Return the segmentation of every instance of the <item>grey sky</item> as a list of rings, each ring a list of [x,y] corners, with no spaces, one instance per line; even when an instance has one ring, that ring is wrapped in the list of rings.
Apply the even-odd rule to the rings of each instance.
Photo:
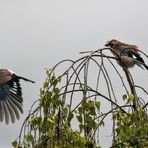
[[[6,125],[4,123],[0,123],[0,147],[5,148],[11,147],[10,144],[18,135],[23,121],[32,103],[38,98],[39,90],[45,77],[44,72],[44,68],[51,67],[59,61],[65,58],[75,58],[79,57],[79,52],[103,47],[104,43],[108,40],[115,38],[128,43],[136,44],[148,54],[147,47],[148,33],[147,29],[148,25],[148,0],[79,0],[7,0],[0,0],[0,38],[1,64],[0,68],[9,68],[21,75],[36,81],[35,85],[23,82],[22,82],[24,102],[24,115],[21,116],[21,119],[14,124]],[[135,75],[137,79],[143,86],[147,87],[147,73],[139,68],[134,68],[131,72],[136,71]],[[143,72],[143,76],[141,76],[141,72]]]

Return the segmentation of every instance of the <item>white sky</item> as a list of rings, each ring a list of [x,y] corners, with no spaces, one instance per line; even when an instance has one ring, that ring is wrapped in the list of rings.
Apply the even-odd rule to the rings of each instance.
[[[1,65],[0,68],[9,68],[21,75],[36,81],[36,85],[22,82],[24,101],[24,115],[21,116],[21,119],[14,124],[5,125],[5,123],[0,123],[0,147],[5,148],[11,147],[11,143],[18,135],[23,121],[32,103],[38,98],[39,90],[45,77],[44,72],[44,68],[50,68],[59,61],[66,58],[71,58],[75,59],[79,57],[79,52],[82,51],[100,48],[104,45],[106,41],[115,38],[128,43],[136,44],[147,53],[148,47],[147,43],[148,37],[148,33],[147,29],[148,25],[148,0],[79,0],[8,0],[0,0],[0,51],[1,55],[0,61]],[[141,83],[145,87],[147,87],[147,72],[135,67],[131,72],[135,71],[136,81]],[[107,148],[107,143],[103,145]]]

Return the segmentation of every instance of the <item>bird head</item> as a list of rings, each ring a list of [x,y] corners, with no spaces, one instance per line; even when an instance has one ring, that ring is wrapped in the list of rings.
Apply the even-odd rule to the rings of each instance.
[[[116,45],[120,42],[114,39],[113,39],[109,41],[104,45],[107,47],[111,47],[112,48],[116,46]]]

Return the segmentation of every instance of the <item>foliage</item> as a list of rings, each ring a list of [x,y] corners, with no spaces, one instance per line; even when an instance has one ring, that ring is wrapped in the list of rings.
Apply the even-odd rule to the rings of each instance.
[[[133,113],[129,113],[128,115],[124,114],[120,109],[118,112],[114,114],[114,119],[116,123],[115,133],[116,133],[115,139],[113,141],[113,147],[119,148],[124,147],[137,147],[141,148],[146,147],[148,146],[148,117],[144,110],[140,109]]]
[[[90,140],[88,140],[83,136],[80,133],[85,132],[86,136],[90,134],[92,130],[96,128],[97,124],[93,119],[96,114],[96,113],[95,109],[99,110],[100,108],[100,103],[98,102],[93,101],[89,100],[85,102],[82,102],[80,106],[74,111],[70,111],[68,105],[64,104],[63,103],[60,97],[60,86],[57,85],[60,84],[60,78],[55,76],[54,74],[47,71],[48,79],[44,82],[43,87],[40,91],[40,110],[42,110],[42,112],[40,112],[40,116],[34,114],[30,116],[28,122],[26,126],[30,128],[30,132],[24,136],[23,144],[17,143],[17,140],[12,143],[13,147],[17,148],[26,147],[26,148],[30,147],[34,147],[34,148],[38,147],[42,148],[49,147],[79,147],[81,148],[86,147],[90,147],[95,146],[95,141],[94,139]],[[79,127],[78,131],[71,128],[71,122],[74,117],[75,116],[77,117],[76,118],[79,123]],[[85,121],[87,122],[84,122],[84,111],[85,111],[87,115]],[[87,110],[83,110],[85,105],[86,109]]]
[[[148,124],[147,105],[143,100],[143,105],[140,97],[137,97],[136,91],[136,87],[144,91],[148,94],[145,90],[139,86],[137,86],[130,80],[131,76],[128,71],[124,68],[131,90],[131,94],[120,74],[110,59],[115,59],[112,57],[108,57],[102,53],[103,49],[95,51],[89,55],[75,61],[69,60],[61,61],[50,70],[46,70],[47,78],[43,84],[42,88],[40,90],[40,98],[32,106],[29,114],[23,124],[18,138],[12,144],[14,148],[46,148],[44,147],[63,148],[100,148],[99,135],[100,131],[106,124],[105,119],[111,115],[112,121],[111,120],[112,128],[112,147],[122,148],[123,147],[138,147],[136,148],[148,147]],[[111,75],[105,66],[104,58],[106,58],[112,66],[119,78],[119,79],[123,86],[125,91],[122,98],[122,105],[120,105],[116,98],[116,93],[114,90],[114,85],[110,76]],[[98,66],[98,73],[95,73],[97,77],[96,80],[96,87],[91,86],[89,75],[89,71],[90,59]],[[72,63],[63,73],[56,76],[55,71],[62,63],[67,61]],[[104,80],[105,84],[102,88],[100,81]],[[100,61],[93,58],[94,57],[99,57]],[[101,90],[105,88],[105,94],[103,90]],[[109,110],[106,106],[110,106]],[[97,52],[97,55],[93,54]],[[105,100],[105,106],[103,104]],[[36,103],[38,107],[35,107]]]

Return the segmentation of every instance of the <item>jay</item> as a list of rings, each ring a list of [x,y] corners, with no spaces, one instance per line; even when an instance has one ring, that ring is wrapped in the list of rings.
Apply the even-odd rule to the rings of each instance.
[[[115,51],[113,52],[112,50],[113,55],[118,58],[119,55],[121,59],[120,62],[118,59],[117,62],[120,66],[124,66],[128,68],[133,67],[135,64],[141,67],[142,68],[143,68],[142,65],[148,70],[148,66],[145,63],[143,59],[138,52],[139,51],[137,46],[136,45],[132,45],[124,43],[114,39],[111,39],[113,40],[107,42],[105,45],[107,47],[109,47],[113,49]]]
[[[23,113],[23,101],[21,87],[20,83],[20,79],[30,82],[35,83],[34,81],[27,79],[18,75],[12,71],[7,69],[0,69],[0,122],[1,122],[5,119],[6,124],[8,124],[11,118],[11,122],[14,123],[16,119],[19,119],[20,117],[20,113]]]

